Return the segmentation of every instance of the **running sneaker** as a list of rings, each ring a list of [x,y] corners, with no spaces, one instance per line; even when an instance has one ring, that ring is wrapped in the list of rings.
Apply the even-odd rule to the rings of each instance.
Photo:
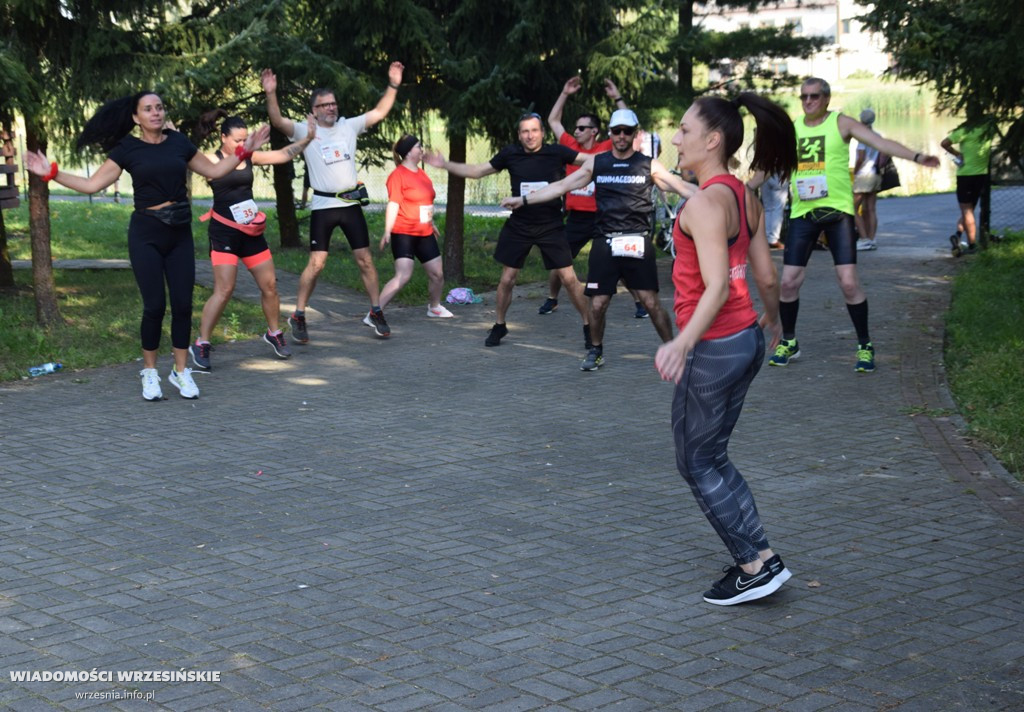
[[[143,391],[143,398],[148,401],[159,401],[163,399],[159,376],[156,368],[145,368],[140,371]]]
[[[725,576],[717,582],[703,596],[704,601],[716,605],[727,606],[763,598],[775,592],[782,584],[768,566],[764,566],[757,574],[747,574],[738,566],[727,566],[723,568]]]
[[[763,563],[770,569],[774,577],[779,581],[780,585],[791,579],[791,573],[785,566],[780,556],[776,554]]]
[[[641,302],[635,302],[635,306],[636,308],[635,312],[634,317],[638,319],[649,318],[649,314]]]
[[[192,361],[195,367],[201,370],[207,371],[211,370],[210,353],[213,349],[212,345],[208,342],[202,343],[194,343],[190,345],[188,350]]]
[[[306,324],[306,320],[304,315],[294,314],[288,318],[288,322],[292,335],[294,341],[303,344],[308,343],[309,339]]]
[[[382,311],[371,311],[363,319],[364,324],[374,329],[377,336],[384,338],[390,336],[391,331]]]
[[[494,347],[500,345],[501,339],[508,334],[508,329],[506,324],[501,324],[495,323],[485,340],[485,346],[490,347]]]
[[[784,367],[788,365],[791,359],[795,359],[800,356],[800,352],[797,340],[795,338],[790,340],[782,339],[776,349],[774,354],[769,358],[769,365],[772,366]]]
[[[857,351],[857,360],[855,370],[862,373],[869,373],[875,371],[874,356],[874,349],[872,343],[870,342],[866,344],[859,344]]]
[[[427,318],[453,318],[454,314],[448,310],[445,306],[439,304],[439,305],[435,307],[428,305],[427,314]]]
[[[542,315],[546,315],[551,313],[557,309],[558,305],[557,299],[552,298],[548,298],[541,306],[538,310],[538,314]]]
[[[263,336],[263,340],[271,346],[278,357],[284,359],[289,359],[293,354],[287,345],[283,333],[271,334],[268,329]]]
[[[192,368],[185,368],[180,374],[173,368],[167,380],[178,389],[182,398],[189,399],[197,399],[199,396],[199,390],[192,377]]]
[[[856,243],[856,251],[867,251],[876,250],[877,246],[875,240],[867,239],[858,239]]]
[[[593,348],[593,344],[591,339],[590,326],[589,324],[583,324],[584,345],[584,349],[588,351]]]
[[[580,371],[594,371],[604,365],[603,353],[596,347],[590,349],[580,366]]]

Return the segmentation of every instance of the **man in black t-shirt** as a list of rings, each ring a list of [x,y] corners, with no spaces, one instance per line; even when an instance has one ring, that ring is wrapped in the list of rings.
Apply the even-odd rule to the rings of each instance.
[[[597,207],[594,238],[591,245],[585,294],[591,298],[591,333],[593,342],[581,366],[584,371],[595,370],[603,365],[603,338],[607,308],[620,280],[638,295],[662,341],[667,343],[672,337],[671,319],[659,302],[656,256],[650,233],[651,187],[655,183],[663,190],[677,193],[685,198],[696,192],[696,188],[671,173],[658,161],[634,149],[634,137],[639,127],[635,113],[627,109],[614,111],[609,122],[612,151],[588,156],[582,167],[563,180],[539,190],[529,198],[529,205],[535,208],[537,203],[557,205],[554,199],[593,180]],[[521,197],[503,199],[502,206],[513,209],[513,217],[521,212],[525,203]]]
[[[512,214],[501,230],[494,256],[504,267],[497,290],[496,321],[485,341],[486,346],[497,346],[507,333],[506,316],[518,275],[531,248],[535,246],[540,248],[545,268],[556,271],[573,303],[583,320],[585,341],[588,348],[590,343],[587,309],[582,286],[574,272],[572,255],[564,234],[560,203],[526,206]],[[519,144],[506,146],[488,162],[476,164],[452,163],[439,153],[430,153],[425,156],[426,163],[460,177],[478,179],[506,169],[509,173],[512,193],[527,202],[529,194],[563,178],[565,165],[582,163],[583,156],[564,146],[543,143],[544,127],[538,114],[526,114],[518,122]]]

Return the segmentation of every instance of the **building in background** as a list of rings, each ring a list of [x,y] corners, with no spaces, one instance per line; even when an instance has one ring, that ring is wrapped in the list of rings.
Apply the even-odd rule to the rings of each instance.
[[[841,87],[842,80],[854,74],[878,76],[891,66],[891,59],[884,49],[881,36],[868,32],[857,18],[868,10],[853,0],[820,0],[801,3],[793,0],[784,0],[777,5],[760,7],[755,13],[742,9],[724,9],[716,7],[713,2],[700,7],[699,12],[704,29],[726,32],[747,28],[780,27],[791,24],[795,35],[805,37],[828,37],[832,41],[808,60],[795,57],[784,60],[770,60],[772,69],[779,73],[787,72],[799,77],[816,76],[826,79],[836,89]],[[734,69],[726,62],[721,68],[711,68],[711,84],[728,78]]]

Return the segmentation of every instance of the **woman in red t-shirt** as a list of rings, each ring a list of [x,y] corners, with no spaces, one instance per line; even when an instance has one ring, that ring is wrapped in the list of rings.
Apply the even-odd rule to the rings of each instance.
[[[439,233],[433,221],[433,204],[435,193],[432,182],[420,166],[424,151],[417,137],[406,134],[392,147],[397,167],[389,176],[386,182],[389,198],[385,214],[385,230],[380,242],[380,250],[390,243],[395,263],[395,275],[380,291],[380,304],[383,309],[412,277],[415,259],[419,259],[428,277],[428,290],[429,300],[427,316],[431,318],[450,318],[454,315],[439,302],[444,285],[442,260],[437,240]]]
[[[747,482],[728,459],[728,441],[740,414],[747,389],[762,364],[766,350],[763,329],[769,330],[772,349],[780,338],[778,279],[766,237],[760,201],[728,170],[728,163],[743,141],[743,124],[738,108],[744,106],[755,116],[757,128],[752,168],[770,174],[790,174],[796,165],[795,131],[792,122],[780,107],[752,93],[741,94],[731,102],[717,97],[700,97],[686,112],[672,141],[679,153],[679,166],[695,172],[701,189],[681,208],[672,234],[677,254],[673,267],[678,335],[659,349],[654,362],[663,379],[677,383],[671,413],[678,469],[735,561],[704,596],[706,603],[731,605],[768,596],[791,576],[779,557],[771,550]],[[759,320],[751,301],[745,278],[748,257],[765,312]]]

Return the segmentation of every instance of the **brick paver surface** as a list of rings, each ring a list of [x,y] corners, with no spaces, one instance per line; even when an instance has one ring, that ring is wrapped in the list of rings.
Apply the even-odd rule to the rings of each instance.
[[[764,368],[754,382],[730,452],[750,482],[773,544],[795,575],[778,594],[757,603],[721,609],[700,600],[729,557],[675,470],[668,418],[673,386],[660,382],[652,366],[657,337],[647,321],[633,319],[628,294],[612,301],[603,370],[582,374],[580,322],[568,305],[540,318],[541,286],[520,288],[509,316],[510,334],[498,349],[482,346],[493,317],[493,294],[482,305],[455,307],[456,320],[426,320],[423,306],[388,310],[394,337],[379,341],[360,323],[366,299],[320,284],[309,317],[311,343],[278,362],[260,340],[217,346],[212,374],[197,374],[202,399],[186,402],[165,381],[165,403],[142,402],[135,364],[51,376],[0,388],[0,674],[0,706],[10,709],[656,710],[1020,709],[1024,706],[1021,490],[991,458],[963,441],[941,368],[942,317],[957,264],[944,249],[955,201],[950,195],[882,204],[881,250],[860,256],[879,368],[872,376],[853,372],[855,338],[826,253],[815,252],[802,296],[798,332],[803,356],[786,369]],[[114,674],[114,682],[11,681],[11,673],[93,672]],[[215,672],[220,681],[115,681],[118,672]],[[93,693],[154,695],[153,701],[77,698]],[[281,292],[293,299],[295,277],[281,274]]]

